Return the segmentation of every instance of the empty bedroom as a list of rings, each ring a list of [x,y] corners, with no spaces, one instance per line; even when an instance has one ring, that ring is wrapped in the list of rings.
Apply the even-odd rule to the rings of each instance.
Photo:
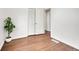
[[[1,32],[0,39],[0,50],[3,51],[78,51],[79,49],[79,22],[78,18],[79,20],[79,9],[77,8],[0,8],[0,34]]]

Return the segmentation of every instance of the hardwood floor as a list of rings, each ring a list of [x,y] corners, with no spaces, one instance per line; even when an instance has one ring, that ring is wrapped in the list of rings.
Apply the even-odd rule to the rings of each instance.
[[[47,34],[38,35],[30,36],[28,37],[15,40],[12,41],[8,43],[5,43],[2,49],[2,51],[78,51],[78,50],[65,44],[60,42],[58,43],[51,41],[51,39],[49,33],[45,33]]]

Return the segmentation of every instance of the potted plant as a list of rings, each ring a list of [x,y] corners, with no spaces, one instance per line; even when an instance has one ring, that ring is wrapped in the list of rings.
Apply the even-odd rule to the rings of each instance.
[[[4,28],[6,31],[8,35],[6,38],[6,42],[10,42],[11,41],[11,37],[10,34],[14,31],[12,30],[16,27],[15,26],[12,22],[11,19],[11,17],[7,17],[4,21]]]

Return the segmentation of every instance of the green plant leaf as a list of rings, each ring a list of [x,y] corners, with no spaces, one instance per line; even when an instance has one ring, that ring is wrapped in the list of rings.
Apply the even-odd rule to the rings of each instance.
[[[12,31],[13,33],[13,29],[15,28],[15,25],[12,23],[11,18],[12,17],[7,17],[4,21],[5,25],[4,23],[4,28],[8,34],[8,36],[9,38]]]

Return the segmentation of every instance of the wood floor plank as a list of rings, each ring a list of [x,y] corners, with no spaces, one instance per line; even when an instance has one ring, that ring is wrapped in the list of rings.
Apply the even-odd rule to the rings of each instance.
[[[5,43],[2,49],[2,51],[78,51],[78,50],[72,47],[60,42],[58,43],[51,41],[50,34],[48,33],[44,33],[46,34],[39,35],[35,35],[24,38],[14,40],[8,43]]]

